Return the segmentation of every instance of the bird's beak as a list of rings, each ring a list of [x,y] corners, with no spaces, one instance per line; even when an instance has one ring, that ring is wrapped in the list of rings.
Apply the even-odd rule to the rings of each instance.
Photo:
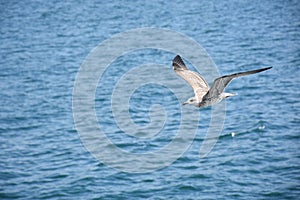
[[[181,105],[185,105],[189,103],[188,102],[185,102]]]

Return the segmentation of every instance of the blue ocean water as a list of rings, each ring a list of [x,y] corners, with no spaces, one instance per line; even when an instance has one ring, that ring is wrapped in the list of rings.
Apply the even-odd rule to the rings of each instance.
[[[0,86],[0,199],[215,199],[297,199],[300,194],[300,157],[299,153],[300,139],[299,125],[300,121],[299,83],[300,67],[300,1],[231,1],[227,2],[213,1],[148,1],[1,1],[0,6],[0,75],[1,79]],[[179,32],[192,38],[205,48],[213,59],[221,74],[226,74],[273,65],[271,70],[255,75],[232,81],[227,90],[239,94],[226,100],[226,117],[223,130],[217,144],[206,158],[200,159],[198,154],[209,120],[210,108],[200,111],[201,124],[194,124],[192,120],[189,127],[200,126],[191,146],[180,158],[170,165],[150,173],[126,173],[115,169],[94,158],[86,149],[82,143],[74,125],[72,107],[72,97],[75,78],[83,61],[94,47],[118,33],[141,27],[162,28]],[[108,135],[120,148],[138,153],[155,150],[170,142],[178,127],[180,102],[164,86],[145,85],[134,92],[130,101],[130,113],[136,124],[146,124],[150,122],[149,107],[153,104],[160,104],[166,108],[167,118],[164,135],[159,134],[157,140],[148,142],[140,142],[123,135],[106,108],[112,88],[110,82],[115,82],[133,65],[145,64],[155,59],[157,63],[170,65],[175,54],[154,50],[146,50],[135,53],[131,52],[130,57],[122,56],[113,63],[112,71],[107,71],[104,81],[107,87],[101,88],[101,83],[96,91],[95,104],[98,118],[103,118],[101,125]],[[195,112],[200,112],[189,107],[182,107]],[[190,89],[187,97],[194,95]]]

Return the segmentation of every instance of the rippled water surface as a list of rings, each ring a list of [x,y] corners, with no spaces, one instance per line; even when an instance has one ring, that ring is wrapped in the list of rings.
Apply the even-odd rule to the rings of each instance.
[[[297,199],[300,195],[300,157],[299,153],[300,139],[299,125],[300,121],[299,83],[300,69],[300,1],[256,1],[214,1],[137,1],[1,1],[0,6],[0,147],[0,199]],[[187,133],[194,127],[198,128],[192,144],[182,156],[172,164],[161,169],[148,173],[129,173],[116,170],[93,157],[83,145],[75,127],[72,110],[72,97],[75,79],[81,65],[91,50],[100,43],[116,34],[135,28],[151,27],[177,31],[190,37],[204,47],[216,64],[221,75],[268,66],[273,66],[272,70],[233,81],[226,90],[239,95],[226,100],[226,117],[220,137],[210,154],[203,159],[199,159],[199,150],[209,125],[211,109],[207,108],[200,111],[190,106],[181,107],[191,113],[200,112],[200,122],[192,118],[185,126]],[[152,72],[154,82],[140,87],[133,91],[122,91],[133,94],[129,101],[129,115],[136,125],[145,126],[155,119],[161,127],[155,137],[138,139],[121,131],[116,123],[110,107],[111,94],[119,79],[134,67],[154,63],[172,67],[171,63],[176,53],[153,49],[142,50],[122,55],[108,67],[95,92],[95,108],[100,126],[110,140],[121,149],[141,155],[150,151],[156,151],[171,142],[179,127],[181,104],[185,99],[177,99],[170,89],[162,85],[154,84],[165,74],[156,74],[149,69],[149,74],[136,74],[140,76],[149,76]],[[186,99],[194,94],[192,90],[174,74],[169,80],[174,86],[183,87],[183,94]],[[164,108],[164,114],[160,115],[155,111],[153,105],[160,105],[159,109]],[[128,119],[126,115],[117,117]]]

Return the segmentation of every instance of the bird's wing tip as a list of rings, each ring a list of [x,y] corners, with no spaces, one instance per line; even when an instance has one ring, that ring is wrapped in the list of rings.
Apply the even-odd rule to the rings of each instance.
[[[174,59],[173,60],[173,69],[176,70],[186,70],[187,68],[180,55],[176,55]]]

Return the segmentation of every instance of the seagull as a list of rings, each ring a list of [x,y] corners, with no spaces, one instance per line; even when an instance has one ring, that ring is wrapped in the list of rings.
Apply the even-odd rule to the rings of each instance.
[[[237,73],[220,77],[214,80],[214,83],[210,89],[209,86],[203,77],[202,77],[197,73],[188,69],[182,59],[178,54],[173,60],[173,68],[177,75],[178,75],[188,83],[193,89],[195,96],[188,99],[183,105],[190,104],[196,107],[201,108],[214,105],[220,102],[224,99],[235,95],[237,94],[228,93],[224,92],[225,87],[227,86],[232,79],[239,77],[257,73],[273,68],[270,67],[249,71]]]

